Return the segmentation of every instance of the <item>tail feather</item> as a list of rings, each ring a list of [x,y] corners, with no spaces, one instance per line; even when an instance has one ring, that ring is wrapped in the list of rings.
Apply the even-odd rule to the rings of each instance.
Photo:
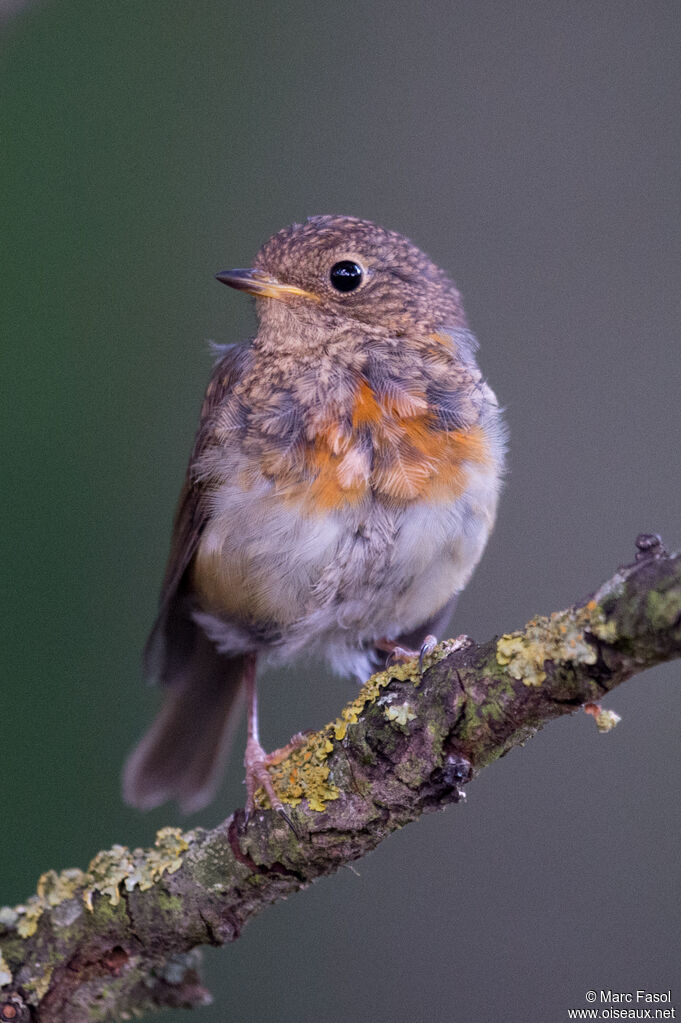
[[[123,771],[123,794],[127,802],[141,809],[150,809],[174,798],[184,812],[190,812],[206,806],[212,799],[218,786],[228,753],[232,734],[243,702],[246,661],[252,654],[229,657],[219,654],[203,631],[195,627],[193,650],[164,692],[164,703],[155,721],[128,758]]]

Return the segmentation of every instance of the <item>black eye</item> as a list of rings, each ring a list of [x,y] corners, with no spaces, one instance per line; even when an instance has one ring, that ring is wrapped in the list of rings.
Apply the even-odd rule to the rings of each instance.
[[[363,278],[363,270],[356,262],[349,260],[343,260],[333,265],[330,271],[330,280],[333,287],[340,292],[349,292],[355,290],[360,284]]]

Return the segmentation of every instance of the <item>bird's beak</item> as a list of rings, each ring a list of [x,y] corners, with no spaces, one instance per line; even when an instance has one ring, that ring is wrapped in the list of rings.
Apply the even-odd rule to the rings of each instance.
[[[272,298],[282,300],[295,297],[304,297],[310,299],[317,300],[317,296],[296,286],[282,283],[258,269],[233,269],[219,272],[215,276],[217,280],[237,290],[241,290],[260,298]]]

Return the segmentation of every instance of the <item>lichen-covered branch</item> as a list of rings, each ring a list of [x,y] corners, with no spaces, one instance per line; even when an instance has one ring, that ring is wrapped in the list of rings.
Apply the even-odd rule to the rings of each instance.
[[[428,810],[461,799],[462,788],[480,769],[529,737],[547,721],[586,705],[603,729],[615,718],[598,707],[603,695],[633,674],[681,655],[681,556],[668,556],[656,537],[639,536],[637,562],[620,570],[587,601],[479,646],[467,639],[443,643],[427,661],[422,676],[412,661],[373,676],[338,719],[314,735],[274,771],[276,787],[289,811],[289,821],[263,807],[247,824],[240,810],[213,831],[162,829],[152,850],[131,850],[119,845],[97,855],[86,870],[49,871],[39,879],[36,893],[23,906],[0,910],[0,1021],[54,1023],[122,1019],[162,1006],[192,1006],[209,1000],[197,973],[197,946],[232,942],[253,914],[370,851],[386,836]]]

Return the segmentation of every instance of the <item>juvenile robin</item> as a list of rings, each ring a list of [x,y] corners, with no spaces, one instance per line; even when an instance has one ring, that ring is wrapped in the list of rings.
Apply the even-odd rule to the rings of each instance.
[[[164,686],[164,704],[155,722],[128,759],[124,775],[125,799],[147,809],[174,797],[186,811],[203,807],[214,795],[225,759],[232,725],[244,695],[248,706],[248,736],[245,759],[248,814],[257,788],[263,785],[274,807],[281,809],[267,769],[292,747],[266,754],[257,738],[256,661],[287,662],[301,653],[321,657],[337,672],[366,679],[384,651],[418,648],[444,625],[479,560],[494,523],[503,457],[503,429],[496,399],[475,362],[476,341],[468,327],[458,291],[442,270],[406,238],[355,217],[317,216],[276,233],[258,252],[253,268],[218,272],[217,280],[255,296],[259,328],[250,345],[223,345],[208,387],[177,513],[158,615],[144,654],[147,675]]]

